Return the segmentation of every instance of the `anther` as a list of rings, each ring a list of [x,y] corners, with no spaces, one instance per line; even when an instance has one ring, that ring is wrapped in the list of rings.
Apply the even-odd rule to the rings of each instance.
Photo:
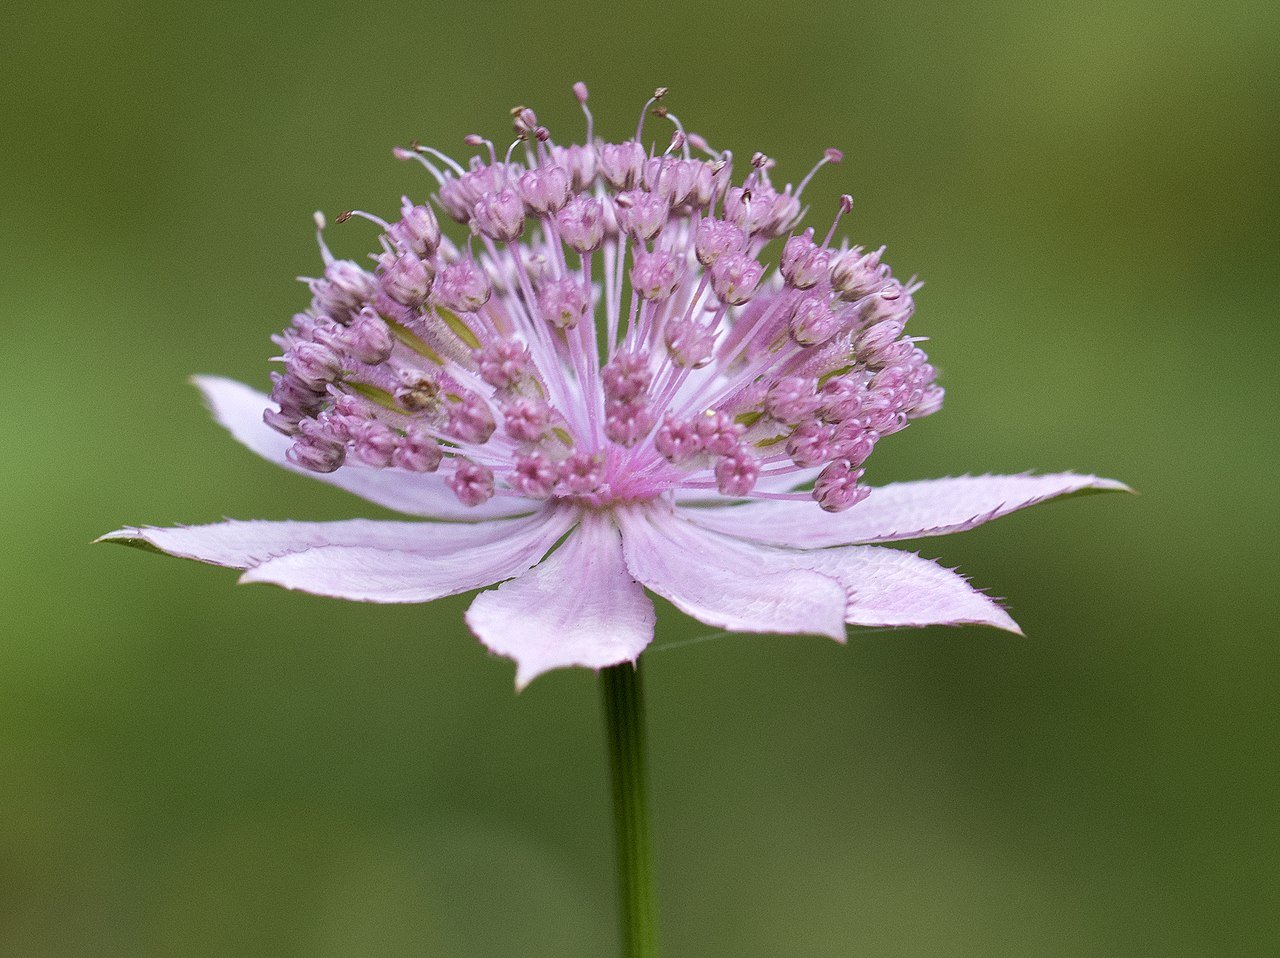
[[[796,190],[794,195],[798,199],[808,184],[813,178],[819,169],[828,164],[837,164],[843,161],[843,152],[834,148],[827,148],[822,157],[802,180]]]

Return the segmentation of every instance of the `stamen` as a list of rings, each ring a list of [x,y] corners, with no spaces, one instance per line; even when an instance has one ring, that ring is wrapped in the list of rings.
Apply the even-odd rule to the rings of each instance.
[[[495,166],[498,164],[495,147],[492,141],[478,134],[469,134],[464,137],[464,143],[472,147],[485,146],[489,154],[491,165]]]
[[[458,175],[462,175],[465,171],[463,167],[454,159],[441,151],[435,148],[414,141],[411,145],[416,152],[430,154],[443,162],[447,165]]]
[[[644,105],[641,111],[634,138],[635,142],[639,143],[643,142],[642,138],[644,121],[649,108],[660,101],[668,94],[668,87],[658,87]]]
[[[853,200],[850,194],[842,194],[839,200],[838,210],[828,231],[822,244],[823,248],[828,248],[830,245],[840,221],[843,216],[851,212],[853,204]]]
[[[341,213],[335,220],[336,225],[343,223],[354,217],[359,217],[367,220],[378,226],[384,231],[390,231],[391,227],[389,223],[380,217],[364,211],[358,210],[349,210]]]
[[[412,160],[417,162],[430,172],[441,186],[447,181],[445,175],[419,151],[396,146],[393,150],[394,157],[403,161]]]
[[[808,184],[822,167],[828,164],[840,164],[843,160],[843,152],[834,148],[827,148],[821,158],[801,181],[794,194],[797,201]]]
[[[313,215],[313,220],[316,227],[316,240],[321,252],[323,262],[327,265],[334,261],[334,257],[329,248],[323,236],[323,232],[326,227],[326,220],[322,211],[317,210]]]

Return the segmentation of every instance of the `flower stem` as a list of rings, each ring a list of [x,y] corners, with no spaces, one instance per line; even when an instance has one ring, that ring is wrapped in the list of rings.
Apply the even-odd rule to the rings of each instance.
[[[657,950],[648,813],[643,696],[638,664],[625,663],[601,670],[601,683],[614,811],[620,928],[623,958],[657,958]]]

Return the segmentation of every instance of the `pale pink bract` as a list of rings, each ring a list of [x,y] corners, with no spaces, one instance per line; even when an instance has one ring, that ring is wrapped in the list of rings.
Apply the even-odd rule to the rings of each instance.
[[[935,371],[907,329],[919,283],[895,280],[879,251],[832,244],[840,216],[823,238],[798,228],[807,176],[795,188],[772,183],[773,160],[756,154],[743,181],[733,183],[733,157],[685,130],[659,103],[655,112],[674,126],[669,148],[656,156],[635,138],[608,144],[588,133],[585,145],[558,146],[526,107],[513,112],[518,137],[504,158],[479,136],[467,141],[486,150],[465,168],[430,148],[396,150],[437,177],[437,206],[472,231],[462,246],[445,236],[430,205],[404,200],[396,222],[361,213],[383,230],[373,270],[332,256],[322,239],[325,275],[309,281],[313,305],[277,338],[283,366],[269,396],[224,378],[196,378],[215,416],[236,438],[263,457],[408,515],[436,521],[234,522],[179,528],[125,528],[104,537],[244,571],[242,579],[362,602],[421,602],[502,583],[473,600],[466,622],[488,648],[516,661],[519,687],[551,668],[633,662],[653,638],[655,615],[646,588],[703,622],[730,631],[845,635],[845,626],[985,625],[1019,631],[998,603],[932,560],[868,544],[955,532],[1040,501],[1080,491],[1125,489],[1113,480],[1074,474],[963,477],[869,488],[860,481],[875,444],[942,405]],[[775,240],[781,266],[764,268]],[[818,166],[841,159],[830,149]]]

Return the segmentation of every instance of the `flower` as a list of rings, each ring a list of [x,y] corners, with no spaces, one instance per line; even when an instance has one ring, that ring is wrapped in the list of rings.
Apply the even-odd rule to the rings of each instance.
[[[654,93],[633,139],[613,144],[594,138],[585,85],[576,85],[588,127],[584,145],[557,145],[528,108],[513,110],[517,137],[504,156],[478,135],[466,142],[485,151],[465,168],[431,148],[397,149],[396,156],[420,162],[437,180],[436,206],[471,232],[464,245],[444,234],[431,205],[405,199],[395,222],[358,212],[382,230],[372,269],[332,256],[316,214],[324,274],[309,281],[312,305],[275,339],[282,353],[270,397],[228,379],[197,377],[215,418],[255,453],[387,507],[429,521],[239,522],[176,528],[130,527],[102,537],[244,571],[240,579],[362,602],[421,602],[502,583],[474,599],[465,620],[489,650],[516,660],[518,686],[558,666],[604,667],[635,660],[653,637],[655,615],[646,588],[702,622],[732,631],[824,634],[843,641],[846,627],[978,624],[1019,631],[999,604],[935,561],[873,544],[957,532],[1046,499],[1083,491],[1126,488],[1113,480],[1074,474],[961,477],[870,488],[860,481],[876,443],[940,408],[943,393],[918,339],[905,333],[920,283],[895,279],[880,250],[832,244],[847,195],[824,239],[799,226],[804,188],[818,168],[841,158],[831,149],[797,187],[773,185],[773,160],[756,153],[735,185],[733,157],[685,130]],[[648,108],[675,128],[668,148],[656,156],[640,146]],[[776,271],[762,265],[770,244],[782,247]]]

